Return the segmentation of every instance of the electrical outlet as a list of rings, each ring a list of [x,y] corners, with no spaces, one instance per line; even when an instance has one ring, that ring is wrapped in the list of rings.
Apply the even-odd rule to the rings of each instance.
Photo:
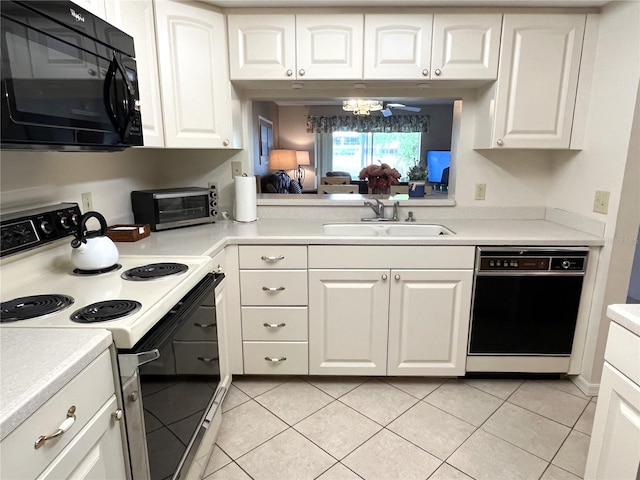
[[[475,200],[485,200],[486,192],[486,184],[484,183],[477,183],[475,187]]]
[[[242,162],[238,161],[232,161],[231,164],[231,172],[232,178],[243,175],[242,174]]]
[[[593,210],[595,213],[608,214],[608,208],[610,196],[610,192],[606,191],[595,191]]]
[[[93,209],[92,195],[90,192],[86,192],[81,194],[83,213],[94,210]]]

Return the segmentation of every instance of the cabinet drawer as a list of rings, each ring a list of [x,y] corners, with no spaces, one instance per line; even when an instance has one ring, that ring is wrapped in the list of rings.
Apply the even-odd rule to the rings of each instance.
[[[77,376],[50,399],[14,431],[0,443],[0,456],[2,460],[0,468],[0,478],[36,478],[65,448],[115,392],[113,372],[108,349],[96,359]],[[33,445],[40,436],[53,434],[67,417],[67,412],[71,406],[75,406],[76,420],[68,430],[58,437],[47,441],[37,450]]]
[[[217,336],[216,313],[215,307],[203,306],[199,306],[188,320],[176,333],[174,337],[175,340],[188,341],[217,341]]]
[[[190,342],[174,341],[173,343],[175,358],[176,374],[192,374],[196,375],[205,374],[210,374],[214,375],[219,373],[219,359],[217,342]]]
[[[307,307],[242,307],[242,324],[243,340],[266,341],[307,341]]]
[[[244,356],[244,374],[308,374],[308,346],[307,342],[243,342]],[[264,358],[281,359],[278,363]]]
[[[296,270],[281,270],[277,271],[240,271],[241,304],[244,306],[263,305],[267,306],[276,305],[296,305],[303,306],[307,305],[307,272]]]
[[[239,246],[239,265],[241,269],[294,269],[298,268],[303,269],[307,269],[307,246],[276,245],[262,245],[258,246]]]

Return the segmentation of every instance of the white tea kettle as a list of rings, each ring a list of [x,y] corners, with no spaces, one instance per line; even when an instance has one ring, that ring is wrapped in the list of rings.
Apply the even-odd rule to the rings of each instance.
[[[75,267],[81,270],[99,270],[108,268],[114,266],[119,258],[119,254],[116,246],[110,238],[106,236],[107,228],[107,224],[105,218],[99,212],[91,211],[84,214],[81,218],[74,239],[71,243],[72,249],[71,256],[71,260]],[[86,223],[91,218],[96,218],[100,224],[100,230],[90,231],[87,230]]]

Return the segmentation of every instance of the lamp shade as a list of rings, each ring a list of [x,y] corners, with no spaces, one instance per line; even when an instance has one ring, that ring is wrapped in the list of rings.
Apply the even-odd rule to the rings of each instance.
[[[296,157],[296,151],[292,150],[276,149],[270,150],[268,162],[270,170],[291,170],[297,168],[298,165]]]
[[[300,165],[310,165],[310,161],[309,152],[307,151],[296,151],[297,164]]]

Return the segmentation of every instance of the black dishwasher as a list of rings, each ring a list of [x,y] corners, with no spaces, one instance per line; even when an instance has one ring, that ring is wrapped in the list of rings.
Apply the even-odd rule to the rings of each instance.
[[[579,247],[569,248],[552,248],[536,247],[520,248],[492,247],[477,249],[475,282],[468,352],[470,356],[567,356],[571,354],[588,255],[588,249]]]

